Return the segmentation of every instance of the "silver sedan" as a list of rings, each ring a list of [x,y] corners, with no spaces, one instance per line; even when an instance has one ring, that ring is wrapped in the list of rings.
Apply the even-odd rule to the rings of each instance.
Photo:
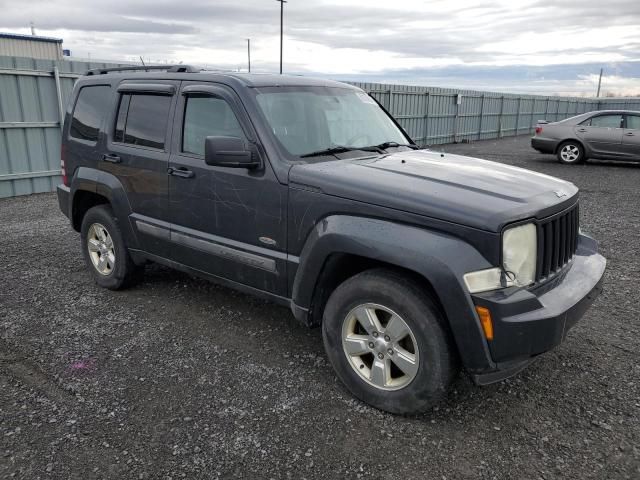
[[[530,140],[533,148],[543,153],[555,154],[561,163],[570,164],[578,164],[589,158],[596,159],[606,159],[630,161],[640,161],[640,112],[634,111],[609,110],[590,112],[556,122],[539,121],[535,130],[535,136]]]

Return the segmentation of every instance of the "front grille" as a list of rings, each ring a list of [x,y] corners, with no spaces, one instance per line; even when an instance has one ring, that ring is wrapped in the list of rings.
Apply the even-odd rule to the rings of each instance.
[[[538,223],[536,281],[544,279],[552,275],[564,267],[573,257],[577,249],[579,222],[579,206],[577,204],[569,210],[543,220]]]

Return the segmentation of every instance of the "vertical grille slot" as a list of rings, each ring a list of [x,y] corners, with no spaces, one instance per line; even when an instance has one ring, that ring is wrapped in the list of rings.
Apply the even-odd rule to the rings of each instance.
[[[552,275],[565,266],[573,257],[577,249],[579,222],[579,213],[578,204],[569,210],[561,214],[543,220],[538,224],[537,259],[536,280],[538,281]]]

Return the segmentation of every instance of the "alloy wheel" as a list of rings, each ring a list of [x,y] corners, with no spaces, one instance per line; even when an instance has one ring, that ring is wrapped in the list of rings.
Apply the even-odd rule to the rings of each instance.
[[[89,227],[87,235],[87,245],[89,256],[95,269],[102,275],[108,276],[114,271],[116,258],[113,240],[107,230],[102,224],[94,223]]]
[[[572,144],[568,144],[563,146],[560,153],[561,157],[565,162],[570,163],[576,162],[580,157],[580,151],[577,145]]]
[[[364,381],[377,388],[384,390],[398,390],[407,386],[416,376],[419,365],[419,353],[415,337],[408,324],[396,313],[382,305],[367,303],[358,306],[350,311],[343,321],[342,334],[342,343],[344,352],[352,368]]]

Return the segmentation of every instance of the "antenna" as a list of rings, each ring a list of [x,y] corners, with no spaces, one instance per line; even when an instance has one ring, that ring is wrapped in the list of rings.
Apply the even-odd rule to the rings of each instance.
[[[31,36],[36,36],[36,33],[34,23],[32,20],[30,23]]]

